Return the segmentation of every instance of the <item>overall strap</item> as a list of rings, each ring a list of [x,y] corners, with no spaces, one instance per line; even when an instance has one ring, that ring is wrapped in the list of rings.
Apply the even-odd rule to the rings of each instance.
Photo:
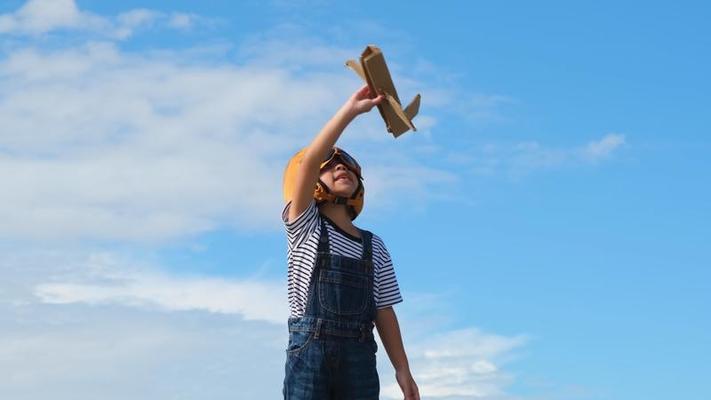
[[[371,271],[373,266],[372,255],[372,233],[368,231],[359,229],[361,234],[362,241],[363,247],[363,254],[362,258],[365,262],[368,267]]]

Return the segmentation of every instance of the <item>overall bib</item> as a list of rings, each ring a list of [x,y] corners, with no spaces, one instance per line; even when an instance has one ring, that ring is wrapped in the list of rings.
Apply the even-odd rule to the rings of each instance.
[[[288,400],[377,400],[379,395],[379,380],[376,368],[376,357],[377,345],[374,339],[373,330],[376,309],[373,290],[372,233],[360,230],[363,246],[362,259],[329,254],[329,244],[328,231],[322,218],[316,263],[309,284],[307,304],[303,317],[290,317],[288,321],[289,335],[283,392],[284,398]]]

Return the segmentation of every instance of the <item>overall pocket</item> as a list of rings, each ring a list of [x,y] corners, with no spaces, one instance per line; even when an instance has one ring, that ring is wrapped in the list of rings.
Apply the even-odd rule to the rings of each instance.
[[[319,300],[321,307],[330,312],[340,315],[356,315],[364,312],[367,304],[368,286],[368,280],[367,276],[359,275],[341,271],[327,270],[321,270],[319,277]]]
[[[309,344],[311,342],[315,332],[298,331],[290,332],[288,345],[286,350],[287,354],[293,355],[302,352]]]

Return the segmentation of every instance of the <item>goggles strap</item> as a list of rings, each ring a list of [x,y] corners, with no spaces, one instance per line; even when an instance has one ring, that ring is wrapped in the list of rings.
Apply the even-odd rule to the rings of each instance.
[[[330,190],[326,184],[320,179],[319,178],[318,183],[322,189],[324,191],[328,194],[330,195],[331,194]]]

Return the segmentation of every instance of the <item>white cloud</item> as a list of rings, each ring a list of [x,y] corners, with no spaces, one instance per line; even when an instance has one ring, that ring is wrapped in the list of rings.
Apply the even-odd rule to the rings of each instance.
[[[116,19],[116,24],[111,35],[118,39],[125,39],[132,35],[137,28],[143,27],[147,27],[156,22],[162,15],[161,13],[146,9],[136,9],[123,13],[119,14]]]
[[[283,319],[275,324],[280,309],[286,311],[285,292],[251,279],[237,280],[177,277],[160,271],[160,267],[121,253],[39,245],[30,247],[0,242],[0,270],[3,274],[0,290],[0,377],[0,398],[33,399],[51,398],[56,400],[187,398],[233,399],[235,385],[248,398],[274,398],[280,396],[286,338]],[[93,296],[80,295],[68,289],[72,285],[93,291]],[[123,289],[127,298],[112,298]],[[201,287],[209,287],[214,293],[206,293]],[[278,296],[278,303],[270,301]],[[243,296],[260,296],[247,299]],[[270,306],[273,310],[260,308]]]
[[[0,215],[0,236],[45,237],[83,236],[125,239],[157,239],[204,231],[220,225],[266,226],[276,224],[281,203],[279,195],[283,154],[305,140],[309,121],[325,117],[324,104],[336,102],[329,79],[313,77],[297,80],[278,70],[254,70],[226,65],[210,66],[182,65],[181,60],[171,57],[155,59],[124,54],[107,44],[93,44],[81,48],[52,52],[29,50],[17,51],[0,63],[0,86],[5,94],[0,103],[0,119],[4,121],[0,141],[0,174],[9,194]],[[302,96],[306,91],[317,104],[304,104]]]
[[[506,393],[506,388],[515,381],[513,375],[502,367],[515,356],[515,351],[527,342],[527,338],[522,335],[511,337],[484,333],[474,327],[431,335],[423,340],[409,344],[407,350],[411,369],[416,379],[420,393],[423,398],[494,399],[510,398]],[[394,372],[389,368],[381,368],[386,370],[382,393],[385,398],[402,398],[401,388],[390,378]]]
[[[134,34],[137,29],[150,26],[160,22],[162,26],[180,29],[189,28],[198,19],[193,16],[183,13],[166,13],[145,9],[134,9],[120,14],[113,18],[101,16],[90,12],[79,10],[75,0],[29,0],[17,11],[0,15],[0,33],[36,36],[59,30],[68,30],[92,33],[119,40],[127,39]]]
[[[469,167],[472,172],[479,175],[505,174],[514,177],[519,177],[538,170],[589,163],[596,163],[612,156],[614,152],[625,144],[625,136],[618,134],[606,134],[601,138],[583,145],[567,147],[555,147],[544,145],[536,141],[529,141],[512,144],[498,143],[490,143],[472,151],[449,154],[448,159],[451,163]]]
[[[34,292],[44,303],[57,304],[82,303],[89,304],[116,304],[152,308],[157,307],[162,309],[175,311],[184,310],[201,310],[215,313],[240,315],[246,320],[254,320],[282,324],[288,317],[288,310],[285,304],[284,283],[280,282],[225,280],[227,279],[201,277],[191,278],[178,278],[163,274],[133,272],[111,277],[112,282],[101,282],[81,283],[67,282],[43,283],[36,286]]]
[[[285,282],[250,277],[238,279],[233,279],[195,275],[176,276],[165,271],[165,266],[159,266],[115,252],[76,250],[67,249],[45,252],[25,247],[0,258],[0,267],[7,279],[7,287],[0,286],[0,302],[24,304],[40,303],[61,305],[65,304],[113,305],[135,307],[148,310],[179,311],[203,311],[211,313],[232,315],[244,320],[283,324],[289,315],[286,300]],[[250,266],[239,265],[234,268],[246,269]]]
[[[90,13],[80,12],[74,0],[30,0],[14,13],[0,15],[0,33],[11,33],[36,35],[59,29],[103,29],[108,25],[106,20]]]
[[[451,293],[425,293],[409,292],[407,301],[397,306],[397,313],[411,370],[420,390],[423,399],[469,400],[515,400],[515,396],[509,394],[509,387],[515,383],[520,384],[522,378],[515,375],[513,365],[527,349],[530,339],[528,335],[522,334],[508,336],[482,331],[470,325],[462,326],[452,319],[457,315],[456,305]],[[381,393],[383,398],[402,399],[402,392],[394,378],[394,372],[381,344],[379,352],[378,366],[381,379]],[[454,330],[448,327],[458,325]]]
[[[389,207],[417,207],[421,204],[426,204],[433,200],[447,199],[448,191],[436,189],[447,187],[460,180],[455,173],[449,172],[426,166],[407,164],[391,165],[373,165],[368,168],[369,177],[365,180],[368,201],[375,201]],[[403,204],[403,198],[396,193],[406,194],[408,204]],[[411,201],[411,199],[419,199],[419,201]]]
[[[502,111],[503,107],[516,103],[517,100],[509,96],[496,94],[492,95],[488,94],[475,94],[471,95],[461,95],[460,99],[454,107],[458,109],[461,115],[470,120],[478,122],[487,122],[492,121],[496,122],[505,120]]]
[[[241,58],[245,60],[251,65],[262,67],[277,67],[291,70],[300,71],[307,69],[319,69],[325,67],[333,71],[335,67],[342,69],[344,78],[352,78],[351,73],[345,66],[345,60],[357,57],[362,49],[340,47],[304,35],[300,28],[293,26],[281,26],[263,34],[253,36],[245,40],[239,51]],[[284,38],[291,38],[285,41]]]
[[[625,144],[625,139],[624,135],[616,134],[608,134],[599,140],[590,142],[582,149],[582,155],[592,161],[596,161],[602,159],[611,155],[614,150]]]
[[[172,313],[89,305],[25,305],[8,307],[0,303],[0,312],[15,319],[0,322],[0,397],[8,399],[47,399],[65,400],[114,399],[197,398],[232,399],[237,386],[244,398],[276,398],[280,395],[286,337],[282,326],[244,321],[229,315],[188,312]]]
[[[199,17],[193,14],[175,12],[170,15],[169,26],[178,29],[189,29],[194,26]]]

